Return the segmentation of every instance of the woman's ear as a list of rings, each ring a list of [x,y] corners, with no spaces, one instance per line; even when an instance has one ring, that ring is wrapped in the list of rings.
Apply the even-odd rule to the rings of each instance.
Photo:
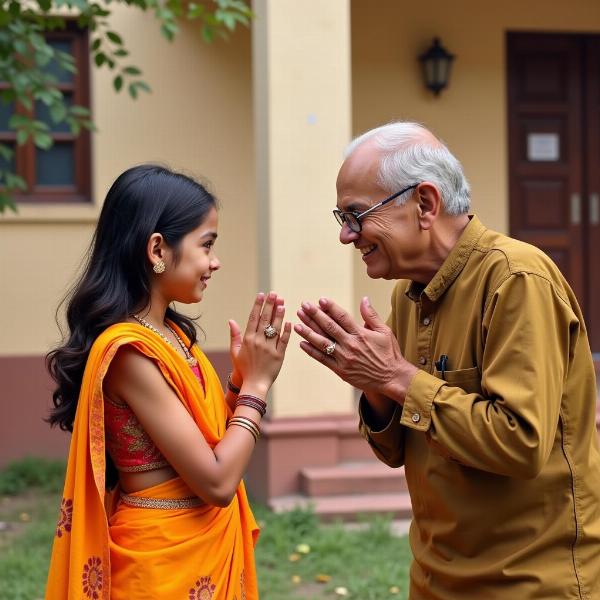
[[[158,233],[153,233],[150,237],[147,244],[147,257],[153,269],[161,260],[164,264],[166,246],[162,234]]]
[[[433,223],[440,213],[442,208],[442,201],[439,189],[432,183],[425,181],[420,184],[417,188],[417,213],[419,222],[422,229],[426,230],[430,229]]]

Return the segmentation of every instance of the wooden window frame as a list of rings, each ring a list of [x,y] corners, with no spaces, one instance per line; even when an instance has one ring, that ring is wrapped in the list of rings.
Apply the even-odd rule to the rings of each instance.
[[[16,132],[0,133],[0,141],[15,143],[15,172],[26,180],[27,192],[15,192],[13,197],[15,202],[20,204],[91,203],[91,137],[89,131],[82,129],[78,137],[70,132],[49,132],[54,142],[73,142],[74,177],[74,185],[36,185],[36,148],[31,138],[22,146],[16,145]],[[67,21],[65,30],[46,32],[45,39],[49,41],[57,41],[68,40],[72,42],[72,48],[77,71],[71,83],[57,83],[58,89],[71,95],[73,104],[90,108],[89,36],[87,30],[79,29],[74,21]],[[26,109],[21,106],[15,110],[25,113]],[[4,83],[0,83],[0,88],[8,86]]]

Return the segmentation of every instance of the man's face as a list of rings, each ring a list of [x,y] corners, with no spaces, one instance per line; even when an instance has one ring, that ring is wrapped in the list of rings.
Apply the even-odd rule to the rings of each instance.
[[[403,206],[397,206],[394,201],[374,210],[362,219],[362,231],[358,233],[352,232],[345,223],[340,233],[340,241],[345,244],[353,243],[360,252],[367,269],[368,276],[372,278],[394,279],[405,278],[417,279],[419,258],[423,255],[425,240],[422,239],[418,218],[418,191],[410,190],[403,198],[407,200]],[[342,211],[362,212],[386,198],[391,193],[378,185],[377,180],[379,151],[369,141],[357,148],[341,167],[337,181],[337,208]],[[417,182],[407,182],[408,185]]]

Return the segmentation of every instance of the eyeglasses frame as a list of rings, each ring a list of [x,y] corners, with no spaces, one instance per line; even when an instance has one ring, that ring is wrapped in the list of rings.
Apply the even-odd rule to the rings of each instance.
[[[356,233],[360,233],[362,230],[362,224],[361,219],[376,209],[381,207],[400,196],[408,191],[417,187],[421,183],[419,182],[405,188],[393,194],[382,201],[362,212],[358,213],[355,211],[341,211],[337,208],[332,211],[337,222],[338,222],[342,228],[344,224],[347,224],[350,230]],[[351,227],[348,221],[342,216],[346,214],[352,214],[356,220],[359,228],[357,231]],[[340,215],[340,219],[338,219],[338,215]]]

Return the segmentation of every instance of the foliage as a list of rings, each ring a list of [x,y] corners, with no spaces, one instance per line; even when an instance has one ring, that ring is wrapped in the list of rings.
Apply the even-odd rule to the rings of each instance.
[[[201,0],[197,2],[185,0],[32,0],[26,3],[19,0],[0,0],[0,82],[9,85],[0,91],[0,103],[20,108],[10,117],[9,128],[15,131],[18,145],[23,145],[31,138],[36,147],[46,150],[51,147],[53,142],[48,124],[36,119],[32,111],[36,101],[42,102],[48,109],[51,119],[56,124],[65,122],[76,136],[84,128],[93,130],[94,126],[87,108],[80,106],[68,106],[58,84],[57,78],[48,67],[52,65],[68,72],[77,73],[72,55],[55,49],[47,42],[43,34],[66,28],[68,19],[62,16],[66,10],[73,14],[78,27],[90,31],[90,50],[93,64],[99,68],[107,68],[114,73],[112,81],[115,92],[126,90],[134,100],[142,92],[150,92],[150,86],[144,81],[142,71],[129,61],[129,55],[124,38],[110,27],[110,17],[114,5],[123,5],[153,14],[159,23],[162,35],[170,41],[178,34],[181,20],[196,22],[201,36],[207,42],[212,42],[216,36],[225,38],[240,25],[248,26],[253,14],[244,0]],[[8,145],[0,143],[0,214],[8,207],[16,211],[12,196],[15,192],[26,189],[25,181],[11,170],[10,165],[14,152]]]
[[[62,491],[66,466],[64,461],[29,457],[19,461],[11,463],[0,472],[0,495],[15,495],[23,492],[31,488],[38,488],[47,492],[58,492]]]

